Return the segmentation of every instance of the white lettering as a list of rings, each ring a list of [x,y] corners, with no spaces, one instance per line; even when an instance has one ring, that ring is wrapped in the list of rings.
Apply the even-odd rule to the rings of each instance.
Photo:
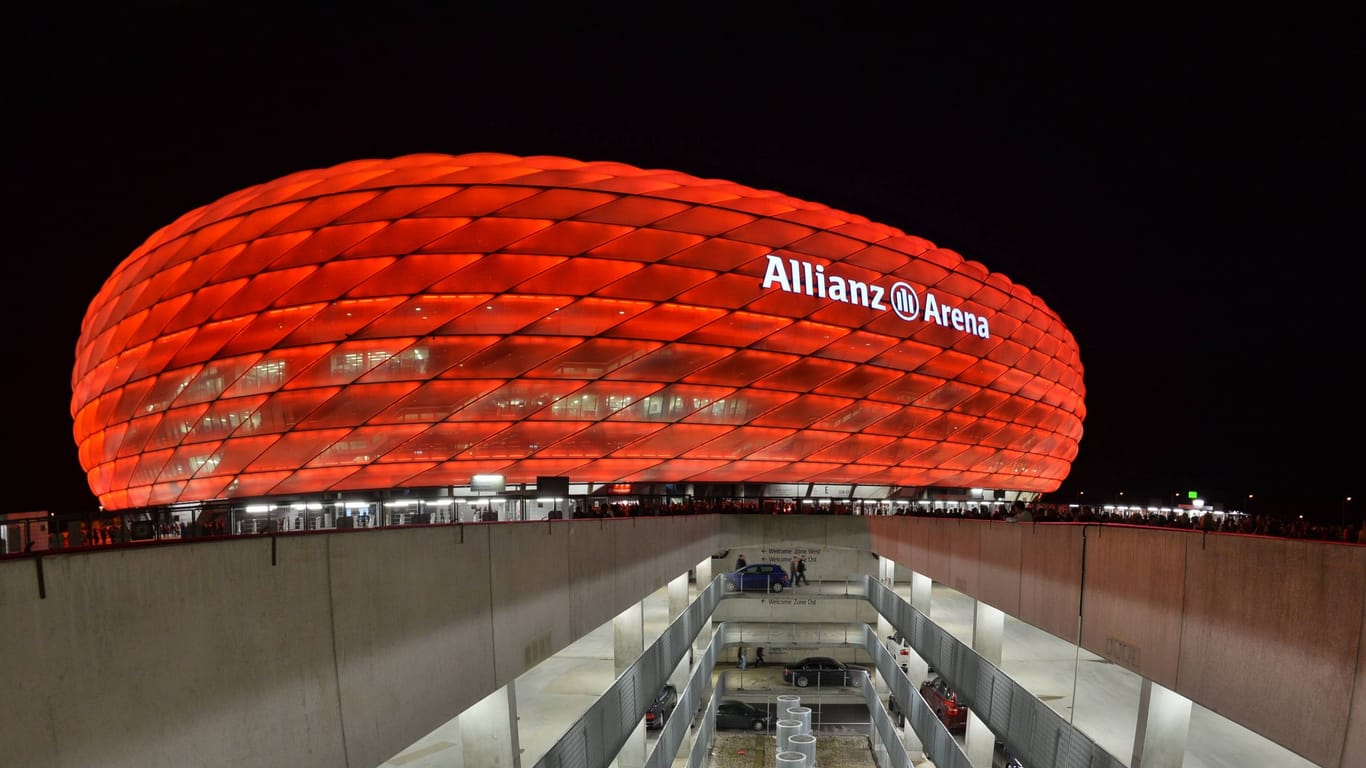
[[[794,292],[783,267],[782,260],[773,254],[767,255],[768,265],[766,271],[761,287],[766,289],[769,288],[776,282],[784,292]]]
[[[923,316],[926,322],[934,322],[942,326],[946,324],[945,320],[941,315],[939,305],[934,294],[926,294]]]
[[[829,298],[834,301],[845,302],[846,304],[849,300],[848,298],[846,281],[841,277],[832,275],[829,279],[830,283]]]
[[[869,296],[868,285],[860,281],[849,280],[848,282],[850,295],[848,299],[849,303],[857,304],[865,307],[869,307]]]
[[[765,289],[776,287],[785,292],[808,295],[883,311],[889,309],[885,301],[888,294],[884,287],[836,275],[827,275],[823,265],[797,259],[784,260],[775,254],[766,254],[767,264],[761,286]],[[925,322],[931,322],[986,339],[991,338],[987,318],[941,302],[934,294],[926,293],[922,316]],[[914,289],[904,283],[899,283],[893,288],[900,288],[901,294],[893,294],[894,300],[898,301],[897,313],[903,320],[912,321],[916,317]]]

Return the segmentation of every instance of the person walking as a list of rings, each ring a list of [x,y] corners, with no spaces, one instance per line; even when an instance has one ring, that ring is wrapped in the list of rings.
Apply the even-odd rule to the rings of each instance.
[[[795,555],[790,562],[789,574],[792,582],[792,586],[797,586],[798,559]]]
[[[743,568],[748,564],[743,553],[738,555],[735,566],[735,570],[737,571]]]
[[[796,569],[796,576],[795,585],[799,586],[805,584],[809,585],[809,581],[806,576],[806,566],[804,558],[800,558],[797,562]]]

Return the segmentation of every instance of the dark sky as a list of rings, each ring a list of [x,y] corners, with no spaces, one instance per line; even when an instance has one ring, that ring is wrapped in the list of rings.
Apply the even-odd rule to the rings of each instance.
[[[1089,414],[1073,471],[1052,500],[1167,502],[1186,489],[1231,507],[1302,512],[1330,520],[1360,511],[1361,447],[1360,201],[1363,55],[1360,18],[1287,15],[1214,18],[1110,8],[1073,15],[994,11],[952,20],[870,4],[706,5],[513,4],[435,13],[396,3],[380,14],[215,4],[213,14],[165,1],[83,11],[64,5],[15,30],[5,52],[11,293],[11,433],[4,511],[93,509],[71,436],[71,374],[82,315],[107,275],[146,238],[183,213],[240,189],[304,169],[415,152],[544,154],[670,169],[777,191],[869,217],[961,253],[1029,288],[1057,311],[1080,343]]]

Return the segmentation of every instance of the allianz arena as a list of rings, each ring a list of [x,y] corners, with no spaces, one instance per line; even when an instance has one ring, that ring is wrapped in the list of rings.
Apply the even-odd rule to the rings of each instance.
[[[91,488],[106,510],[244,504],[259,500],[478,496],[487,477],[503,489],[531,493],[548,478],[566,479],[583,493],[696,492],[839,499],[923,499],[988,488],[988,498],[1033,498],[1059,487],[1076,455],[1085,416],[1083,372],[1075,339],[1053,311],[1025,288],[946,248],[850,213],[731,182],[606,162],[484,153],[361,160],[294,174],[235,193],[188,213],[156,233],[119,265],[93,300],[83,322],[73,373],[73,432]]]

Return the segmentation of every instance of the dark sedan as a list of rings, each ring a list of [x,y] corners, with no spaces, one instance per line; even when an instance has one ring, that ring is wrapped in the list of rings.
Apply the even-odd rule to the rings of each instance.
[[[677,705],[678,701],[678,691],[672,684],[664,684],[651,707],[645,715],[645,724],[648,729],[653,730],[662,729]]]
[[[726,700],[718,703],[717,707],[715,724],[717,729],[743,729],[757,731],[764,731],[768,729],[769,716],[765,710],[737,700]]]
[[[847,664],[829,657],[807,657],[793,664],[786,665],[782,675],[784,682],[800,687],[806,687],[811,685],[830,686],[859,686],[868,668],[858,665]]]

